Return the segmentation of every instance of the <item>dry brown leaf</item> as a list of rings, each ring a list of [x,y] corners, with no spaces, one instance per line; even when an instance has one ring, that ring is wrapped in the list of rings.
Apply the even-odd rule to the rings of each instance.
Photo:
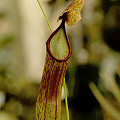
[[[86,0],[74,0],[61,14],[58,19],[58,20],[63,19],[64,19],[69,26],[73,25],[77,23],[81,20],[81,11],[83,8],[85,2],[84,1]]]

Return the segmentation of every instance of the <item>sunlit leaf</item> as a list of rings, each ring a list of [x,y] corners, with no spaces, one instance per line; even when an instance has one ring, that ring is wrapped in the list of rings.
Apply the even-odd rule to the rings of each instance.
[[[66,22],[62,21],[61,25],[52,33],[48,40],[46,44],[47,52],[46,56],[46,60],[43,73],[42,79],[38,96],[36,104],[36,120],[60,120],[61,112],[61,94],[63,83],[67,68],[70,56],[71,56],[71,49],[70,44],[66,35],[65,28],[65,23]]]
[[[63,19],[65,20],[68,25],[73,25],[77,23],[81,20],[81,11],[84,5],[84,0],[74,0],[61,14],[58,19],[58,20]]]

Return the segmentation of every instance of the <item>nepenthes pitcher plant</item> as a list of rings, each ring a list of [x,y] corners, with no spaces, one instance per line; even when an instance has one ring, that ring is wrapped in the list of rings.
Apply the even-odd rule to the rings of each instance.
[[[65,27],[65,21],[68,25],[72,25],[75,24],[81,19],[81,15],[79,15],[83,6],[84,0],[74,0],[72,4],[64,11],[63,12],[58,19],[58,20],[62,19],[62,21],[59,27],[51,34],[46,43],[46,50],[47,48],[45,64],[42,78],[36,104],[36,120],[60,120],[61,116],[61,95],[64,79],[68,65],[68,63],[72,53],[72,51],[70,43],[66,34]],[[74,18],[74,15],[78,15],[76,16]]]

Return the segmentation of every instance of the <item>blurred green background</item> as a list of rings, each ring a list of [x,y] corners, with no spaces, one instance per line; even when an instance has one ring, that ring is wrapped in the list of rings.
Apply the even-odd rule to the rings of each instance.
[[[35,104],[44,66],[45,57],[45,53],[46,48],[45,44],[48,38],[51,33],[43,15],[36,0],[0,0],[0,120],[35,120]],[[76,98],[79,105],[80,101],[79,100],[82,93],[81,88],[85,93],[84,82],[87,86],[91,81],[95,82],[98,88],[102,94],[115,108],[120,113],[120,49],[120,0],[85,0],[85,4],[84,8],[82,12],[82,20],[77,24],[71,27],[66,25],[66,31],[71,42],[72,48],[73,53],[71,58],[66,76],[66,80],[68,89],[68,98],[70,106],[70,116],[71,120],[87,120],[89,119],[81,116],[87,116],[89,112],[91,114],[89,115],[101,113],[94,118],[91,117],[92,120],[116,120],[110,114],[105,111],[103,107],[99,109],[101,112],[94,112],[98,110],[98,109],[93,110],[93,112],[87,111],[86,110],[81,112],[79,108],[75,110],[76,105],[74,105],[75,101]],[[41,2],[50,22],[54,31],[59,25],[61,21],[57,22],[57,19],[60,14],[73,0],[41,0]],[[62,112],[62,120],[66,120],[66,115],[64,103],[63,99]],[[95,66],[96,70],[94,73],[94,69],[85,66],[88,65]],[[88,97],[87,102],[92,103]],[[96,74],[98,76],[95,78]],[[87,78],[84,76],[88,76]],[[98,116],[102,116],[101,118]]]

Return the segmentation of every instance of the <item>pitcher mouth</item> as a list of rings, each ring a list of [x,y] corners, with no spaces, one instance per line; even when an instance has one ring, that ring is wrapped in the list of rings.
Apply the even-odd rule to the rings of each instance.
[[[52,58],[59,62],[67,61],[71,56],[72,54],[72,49],[70,44],[70,40],[69,42],[68,38],[66,34],[65,27],[65,22],[63,19],[59,27],[51,34],[46,43],[47,52],[49,53]],[[51,47],[53,47],[49,44],[51,44],[51,41],[54,36],[58,33],[60,29],[64,30],[61,32],[64,32],[64,35],[65,39],[64,37],[66,44],[66,48],[68,49],[67,54],[67,56],[64,50],[62,51],[64,51],[63,54],[65,53],[65,56],[64,57],[60,57],[60,59],[56,54],[55,56],[56,52],[55,51],[53,52]],[[63,50],[58,51],[60,52]],[[59,46],[59,45],[60,44],[56,45]]]

